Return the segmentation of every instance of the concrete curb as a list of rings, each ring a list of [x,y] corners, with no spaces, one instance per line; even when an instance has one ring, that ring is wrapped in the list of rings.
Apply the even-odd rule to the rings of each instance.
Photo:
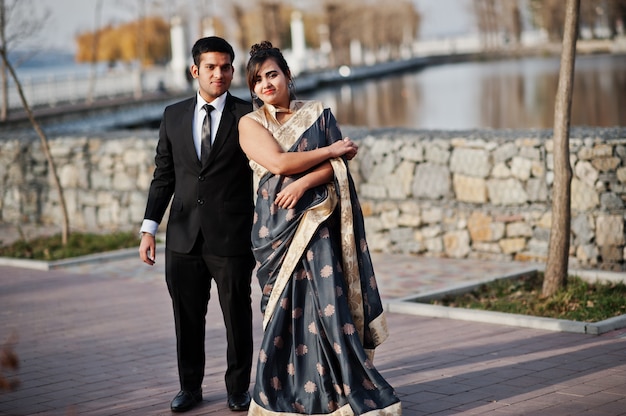
[[[387,302],[385,306],[387,311],[391,312],[424,316],[513,326],[554,331],[597,335],[618,329],[626,328],[626,315],[622,315],[598,322],[593,323],[532,316],[508,313],[433,305],[429,304],[430,300],[440,299],[447,295],[455,295],[468,292],[482,285],[496,280],[513,278],[540,271],[537,267],[531,267],[509,275],[484,279],[473,282],[455,286],[439,291],[434,291]],[[569,272],[589,281],[607,281],[614,282],[626,279],[622,274],[598,271],[576,271]]]
[[[443,318],[512,326],[563,332],[598,335],[618,329],[626,328],[626,315],[622,315],[598,322],[591,323],[523,315],[498,312],[449,307],[404,301],[388,301],[385,306],[388,312],[430,317]]]
[[[128,248],[107,252],[55,261],[48,261],[21,259],[14,258],[0,257],[0,266],[5,266],[41,270],[51,270],[65,267],[69,267],[89,263],[97,263],[111,261],[128,258],[135,257],[139,260],[138,248]],[[158,244],[156,248],[157,253],[164,252],[165,244]]]

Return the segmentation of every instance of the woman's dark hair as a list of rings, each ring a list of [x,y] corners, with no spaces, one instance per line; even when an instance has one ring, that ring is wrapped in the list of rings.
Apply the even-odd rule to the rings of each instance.
[[[261,43],[255,44],[250,48],[250,57],[246,67],[247,75],[247,81],[250,91],[254,91],[254,87],[256,84],[256,79],[260,68],[267,59],[273,59],[290,81],[291,79],[291,72],[287,63],[281,51],[273,46],[270,41],[262,41]]]
[[[211,36],[202,38],[196,41],[192,48],[192,54],[193,60],[195,65],[199,65],[200,61],[200,56],[204,53],[211,52],[226,53],[230,55],[232,65],[235,57],[234,51],[232,47],[227,41],[222,38],[215,36]]]

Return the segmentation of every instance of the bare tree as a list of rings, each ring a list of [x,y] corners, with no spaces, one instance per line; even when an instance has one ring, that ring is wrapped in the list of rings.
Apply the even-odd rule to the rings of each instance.
[[[31,38],[43,28],[48,16],[47,10],[31,6],[29,2],[22,0],[19,4],[17,0],[0,0],[0,47],[5,50],[7,57],[10,51],[14,50],[21,41]],[[0,81],[2,90],[0,108],[0,121],[5,121],[8,115],[9,101],[8,69],[2,62],[0,65]]]
[[[323,11],[329,39],[332,49],[330,59],[332,66],[347,65],[355,65],[351,60],[351,44],[356,41],[365,52],[378,56],[379,51],[385,52],[384,59],[390,59],[400,57],[400,48],[412,45],[413,40],[417,37],[420,21],[420,15],[411,1],[398,1],[382,4],[358,0],[348,1],[326,0]],[[376,27],[376,30],[363,29]]]
[[[0,120],[5,121],[8,115],[8,83],[7,70],[3,60],[0,66],[0,73],[2,89],[2,104],[0,110]],[[0,0],[0,43],[2,48],[5,49],[7,44],[6,35],[6,23],[5,4],[4,0]]]
[[[45,134],[35,119],[34,115],[27,101],[20,82],[14,69],[8,57],[8,43],[5,36],[6,25],[8,22],[7,15],[8,17],[5,0],[0,0],[0,24],[3,24],[0,28],[0,36],[2,40],[2,45],[0,45],[0,55],[2,63],[3,72],[8,71],[14,81],[24,109],[31,123],[41,140],[43,150],[48,162],[48,165],[51,171],[54,184],[59,194],[59,199],[62,210],[63,217],[62,232],[62,241],[63,245],[67,244],[69,232],[69,218],[62,188],[56,171],[56,167],[50,151],[47,139]]]
[[[481,35],[483,47],[487,50],[492,50],[497,48],[498,44],[498,37],[501,29],[500,26],[501,21],[499,7],[499,3],[497,4],[492,0],[473,0],[473,8],[479,32]]]
[[[580,4],[579,17],[579,26],[588,29],[592,37],[600,37],[601,33],[597,32],[597,27],[606,26],[609,30],[609,37],[614,38],[620,34],[618,28],[626,22],[626,0],[586,0]],[[561,42],[563,34],[564,20],[566,3],[561,0],[529,0],[528,4],[530,13],[532,17],[534,25],[544,29],[548,34],[550,41],[555,42]]]
[[[52,157],[46,135],[36,120],[32,111],[27,101],[19,80],[12,65],[8,60],[6,49],[1,48],[0,53],[2,61],[14,80],[20,98],[24,109],[33,127],[41,140],[42,148],[46,157],[53,181],[59,195],[59,201],[62,211],[62,216],[63,220],[62,227],[62,244],[67,245],[69,234],[69,218],[63,190],[56,170],[56,166]]]
[[[280,12],[282,5],[278,2],[265,0],[260,3],[265,36],[272,44],[278,47],[283,47],[279,31],[281,27]]]
[[[577,39],[580,5],[580,0],[567,0],[566,7],[563,44],[561,56],[559,79],[555,103],[554,130],[554,175],[552,205],[552,219],[547,263],[542,291],[544,297],[550,296],[567,285],[568,263],[571,224],[571,186],[572,172],[569,155],[569,133]]]

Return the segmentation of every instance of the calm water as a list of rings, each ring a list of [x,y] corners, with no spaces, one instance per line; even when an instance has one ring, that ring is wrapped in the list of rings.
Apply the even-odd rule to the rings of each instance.
[[[538,57],[494,62],[479,62],[461,63],[430,67],[414,73],[407,73],[321,90],[302,98],[322,99],[332,109],[340,124],[373,127],[398,127],[454,130],[480,128],[553,128],[554,102],[558,82],[559,58],[542,58]],[[603,127],[626,126],[626,56],[597,55],[593,56],[579,56],[576,62],[574,92],[572,108],[572,126],[599,126]]]

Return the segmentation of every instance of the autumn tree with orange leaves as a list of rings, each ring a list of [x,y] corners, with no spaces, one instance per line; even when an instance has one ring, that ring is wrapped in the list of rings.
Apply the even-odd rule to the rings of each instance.
[[[170,44],[170,25],[160,17],[148,17],[144,19],[131,22],[118,26],[107,26],[95,32],[84,32],[76,36],[77,48],[75,58],[76,62],[93,62],[94,56],[94,37],[97,37],[97,53],[94,59],[98,62],[121,62],[128,63],[141,58],[143,67],[148,67],[155,64],[167,62],[170,58],[171,53]],[[139,41],[143,36],[144,42]],[[143,43],[143,52],[141,49]]]

